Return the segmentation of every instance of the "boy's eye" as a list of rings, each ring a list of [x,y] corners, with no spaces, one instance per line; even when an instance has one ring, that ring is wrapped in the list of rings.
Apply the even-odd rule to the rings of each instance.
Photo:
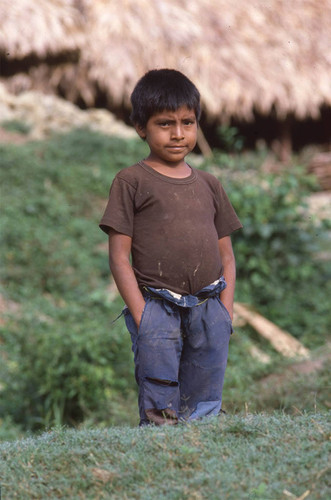
[[[158,122],[158,125],[163,128],[166,128],[172,125],[172,123],[174,122],[165,120],[163,121]],[[194,124],[195,122],[195,120],[193,119],[185,119],[187,120],[183,120],[183,122],[182,122],[184,126],[190,126]]]

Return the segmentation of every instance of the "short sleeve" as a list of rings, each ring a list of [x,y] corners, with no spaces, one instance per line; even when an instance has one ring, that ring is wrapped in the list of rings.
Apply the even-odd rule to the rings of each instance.
[[[242,228],[242,225],[222,185],[218,182],[218,194],[216,202],[216,206],[215,225],[218,235],[219,239],[229,235],[238,229]]]
[[[99,226],[107,235],[111,229],[126,235],[132,237],[133,233],[134,205],[135,191],[135,187],[120,177],[116,176],[112,184],[110,189],[108,202],[105,211],[101,220]]]

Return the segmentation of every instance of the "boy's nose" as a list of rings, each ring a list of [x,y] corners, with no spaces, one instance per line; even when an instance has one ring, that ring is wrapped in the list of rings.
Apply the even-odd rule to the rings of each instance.
[[[177,125],[175,125],[172,130],[172,137],[177,139],[181,139],[184,138],[184,135],[182,126],[179,124]]]

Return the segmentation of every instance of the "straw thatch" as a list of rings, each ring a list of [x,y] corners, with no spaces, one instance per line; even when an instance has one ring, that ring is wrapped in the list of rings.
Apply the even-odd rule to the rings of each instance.
[[[170,67],[182,70],[198,85],[207,116],[224,120],[233,117],[242,120],[252,120],[255,112],[265,115],[272,113],[280,120],[292,115],[299,119],[318,118],[321,107],[331,105],[330,69],[331,65],[330,36],[331,16],[331,0],[237,0],[233,3],[226,0],[152,0],[81,0],[76,10],[79,20],[84,7],[85,37],[81,43],[79,66],[64,65],[55,69],[35,68],[28,74],[29,82],[54,88],[60,85],[62,94],[74,100],[81,99],[91,106],[102,92],[110,107],[129,107],[129,96],[138,78],[150,68]],[[74,13],[70,19],[72,30],[66,41],[63,34],[69,25],[68,17],[64,14],[58,42],[55,29],[46,29],[45,3],[60,12],[74,12],[75,1],[15,0],[27,9],[36,4],[44,5],[31,21],[31,26],[43,26],[38,30],[39,49],[34,37],[21,36],[21,53],[32,51],[44,54],[58,43],[60,47],[74,45],[74,33],[78,33]],[[22,76],[16,77],[16,90],[20,85],[19,80]],[[2,16],[2,4],[10,1],[0,2],[0,19]],[[5,45],[4,39],[0,37],[0,47]],[[27,16],[21,9],[20,16]],[[12,45],[15,37],[10,37]]]
[[[331,66],[330,36],[331,16],[331,0],[271,0],[267,2],[260,0],[230,2],[226,0],[170,0],[149,2],[150,0],[126,0],[124,4],[106,0],[97,0],[91,3],[89,42],[83,57],[92,62],[90,76],[102,86],[112,99],[119,103],[124,98],[126,103],[136,79],[148,69],[155,67],[174,67],[182,70],[195,81],[201,92],[205,107],[211,115],[235,116],[251,120],[253,108],[264,115],[274,109],[280,119],[293,112],[299,119],[308,116],[317,117],[322,103],[331,104],[330,70]]]
[[[72,0],[0,0],[0,51],[9,59],[21,59],[33,55],[43,58],[50,55],[79,50],[84,38],[83,29],[85,24],[82,10],[77,8],[79,2]]]

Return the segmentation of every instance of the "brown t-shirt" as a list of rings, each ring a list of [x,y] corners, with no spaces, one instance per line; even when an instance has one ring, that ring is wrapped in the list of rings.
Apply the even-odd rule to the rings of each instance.
[[[219,278],[222,273],[222,263],[218,245],[218,239],[225,237],[242,226],[223,188],[217,179],[209,173],[192,168],[191,175],[185,178],[174,178],[163,175],[141,162],[118,172],[110,189],[109,200],[99,227],[108,234],[110,228],[132,237],[132,264],[139,286],[145,285],[157,288],[166,288],[181,294],[193,294]]]

